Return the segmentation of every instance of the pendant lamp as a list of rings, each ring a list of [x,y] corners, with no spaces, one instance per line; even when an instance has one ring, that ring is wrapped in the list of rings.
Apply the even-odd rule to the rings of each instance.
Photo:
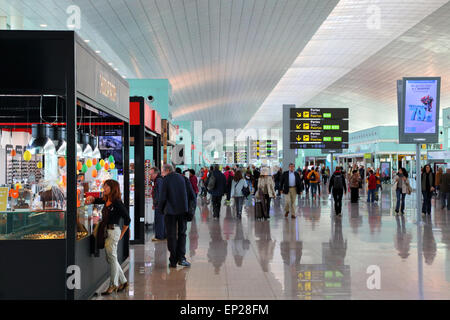
[[[32,137],[27,146],[27,150],[29,150],[31,154],[55,154],[56,152],[55,146],[49,137],[53,136],[52,135],[52,126],[45,124],[32,124]]]
[[[77,132],[76,134],[77,138],[77,147],[76,156],[81,159],[83,159],[84,158],[83,153],[83,149],[81,145],[82,141],[81,143],[81,133]]]
[[[98,146],[98,137],[94,136],[91,136],[90,139],[90,144],[94,149],[92,153],[92,158],[100,159],[101,158],[101,154],[99,149]]]
[[[82,153],[84,158],[92,158],[93,151],[91,146],[90,143],[90,135],[87,133],[83,133],[82,135],[83,151]]]
[[[55,132],[55,142],[54,142],[56,146],[56,154],[59,156],[66,156],[67,142],[66,144],[67,135],[66,128],[64,127],[58,127]]]
[[[4,150],[6,147],[6,145],[10,145],[12,144],[11,133],[8,131],[3,130],[1,131],[2,135],[0,143],[1,146]]]

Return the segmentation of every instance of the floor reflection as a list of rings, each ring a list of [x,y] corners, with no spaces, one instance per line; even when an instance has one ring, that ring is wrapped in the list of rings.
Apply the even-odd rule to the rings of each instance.
[[[343,299],[450,299],[450,213],[445,209],[433,208],[432,214],[417,225],[414,196],[407,196],[405,216],[394,216],[395,194],[386,186],[375,204],[366,203],[366,195],[362,191],[359,203],[350,204],[349,194],[343,197],[343,217],[336,217],[333,210],[333,202],[322,187],[322,196],[312,201],[310,195],[298,197],[296,219],[284,218],[284,196],[273,200],[269,221],[254,221],[253,197],[245,199],[242,220],[237,219],[233,204],[222,207],[219,221],[212,219],[212,205],[210,200],[199,196],[196,217],[188,224],[187,259],[193,263],[191,268],[168,269],[167,242],[151,242],[153,231],[148,231],[146,244],[132,246],[130,269],[126,274],[130,281],[129,291],[100,299]],[[373,290],[368,288],[367,281],[370,275],[366,272],[370,266],[377,266],[381,271],[381,289]]]

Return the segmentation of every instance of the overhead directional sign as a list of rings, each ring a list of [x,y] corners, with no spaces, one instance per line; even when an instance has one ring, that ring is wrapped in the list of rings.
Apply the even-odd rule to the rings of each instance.
[[[348,120],[349,114],[348,109],[340,108],[333,109],[329,108],[322,109],[316,108],[290,108],[290,149],[348,149],[349,136],[348,131],[349,127]]]
[[[290,118],[293,119],[332,119],[336,120],[347,119],[349,118],[349,113],[348,108],[291,108],[290,113]]]
[[[348,120],[340,120],[320,119],[316,119],[312,120],[302,118],[304,119],[290,120],[290,130],[296,131],[309,130],[307,131],[314,130],[348,130]]]
[[[278,157],[278,152],[277,141],[275,140],[252,140],[250,144],[250,158],[253,159],[274,159]]]

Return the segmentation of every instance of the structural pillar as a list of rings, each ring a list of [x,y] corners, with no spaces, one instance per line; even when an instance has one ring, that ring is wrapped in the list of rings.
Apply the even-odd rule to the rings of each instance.
[[[283,171],[287,171],[289,168],[289,163],[295,163],[295,150],[290,149],[290,110],[291,108],[295,108],[295,105],[283,105],[283,125],[282,129],[283,133]]]

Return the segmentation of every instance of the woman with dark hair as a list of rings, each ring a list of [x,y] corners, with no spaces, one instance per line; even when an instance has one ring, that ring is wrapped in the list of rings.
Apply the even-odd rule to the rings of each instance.
[[[233,197],[236,208],[236,213],[237,219],[241,219],[243,203],[244,201],[243,187],[247,186],[246,180],[243,177],[242,173],[239,169],[232,179],[231,188],[231,197]]]
[[[421,186],[422,188],[423,199],[422,214],[424,215],[426,214],[431,215],[431,200],[433,193],[435,189],[435,178],[430,165],[428,163],[424,168],[422,174]]]
[[[398,174],[394,177],[394,183],[392,189],[392,190],[396,192],[397,199],[395,211],[397,215],[399,212],[399,208],[402,215],[404,214],[405,204],[405,200],[406,194],[409,194],[411,189],[408,179],[408,174],[406,170],[407,169],[401,168],[398,170]],[[401,203],[401,208],[400,205],[400,201]]]
[[[360,176],[359,175],[359,171],[355,169],[354,169],[350,178],[349,183],[350,188],[351,192],[351,203],[356,203],[358,202],[359,188],[359,184],[361,180]]]
[[[117,247],[119,242],[123,237],[131,221],[128,212],[121,199],[120,184],[114,180],[106,180],[103,185],[103,198],[95,198],[91,196],[88,197],[85,202],[87,204],[103,204],[104,206],[102,210],[102,224],[106,225],[107,233],[107,237],[105,241],[105,245],[106,259],[110,266],[110,270],[111,274],[110,279],[110,287],[101,295],[109,295],[115,292],[120,292],[124,290],[128,287],[128,282],[120,265],[117,258]],[[124,225],[121,230],[119,224],[122,217],[124,221]]]

